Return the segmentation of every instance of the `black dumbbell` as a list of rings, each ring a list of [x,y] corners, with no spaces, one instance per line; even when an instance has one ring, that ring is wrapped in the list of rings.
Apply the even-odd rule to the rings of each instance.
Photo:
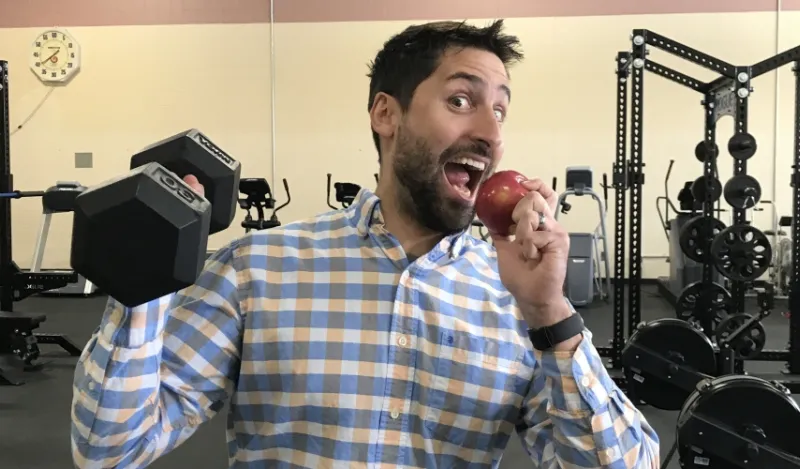
[[[75,199],[71,252],[71,265],[74,270],[92,282],[102,291],[126,306],[132,307],[177,291],[194,283],[205,263],[209,234],[223,230],[231,224],[235,215],[238,185],[241,169],[240,163],[224,152],[199,131],[192,129],[151,145],[133,157],[131,161],[132,170],[127,174],[86,190]],[[205,197],[195,192],[181,179],[189,174],[195,175],[204,187]]]

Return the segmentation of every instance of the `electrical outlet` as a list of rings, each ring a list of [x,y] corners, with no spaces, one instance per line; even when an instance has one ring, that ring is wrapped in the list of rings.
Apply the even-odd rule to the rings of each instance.
[[[93,154],[90,152],[79,152],[75,154],[75,168],[83,169],[92,168],[93,166]]]

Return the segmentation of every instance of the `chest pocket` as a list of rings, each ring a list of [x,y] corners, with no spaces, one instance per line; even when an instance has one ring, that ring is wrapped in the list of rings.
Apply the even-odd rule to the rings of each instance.
[[[437,357],[433,364],[434,374],[425,401],[424,424],[433,438],[461,446],[480,447],[486,444],[504,422],[508,424],[517,417],[523,396],[515,391],[522,386],[518,375],[525,350],[520,345],[477,336],[463,331],[448,331],[441,333]]]

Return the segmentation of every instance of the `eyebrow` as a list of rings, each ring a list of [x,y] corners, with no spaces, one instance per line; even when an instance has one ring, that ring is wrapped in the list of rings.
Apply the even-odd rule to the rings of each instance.
[[[463,72],[456,72],[447,77],[447,81],[461,80],[465,80],[475,85],[486,87],[486,82],[481,78],[475,75],[469,73]],[[511,90],[506,84],[502,84],[497,87],[501,90],[507,95],[509,102],[511,99]]]

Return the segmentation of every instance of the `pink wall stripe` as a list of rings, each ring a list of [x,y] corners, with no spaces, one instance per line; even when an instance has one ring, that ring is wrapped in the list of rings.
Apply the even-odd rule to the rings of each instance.
[[[275,17],[277,22],[323,22],[487,18],[540,17],[694,13],[776,11],[778,0],[393,0],[274,0]],[[269,21],[270,0],[40,0],[35,2],[26,0],[0,0],[0,28],[64,26],[102,26],[125,25],[240,23],[261,23]],[[784,10],[800,10],[800,0],[783,0]]]

